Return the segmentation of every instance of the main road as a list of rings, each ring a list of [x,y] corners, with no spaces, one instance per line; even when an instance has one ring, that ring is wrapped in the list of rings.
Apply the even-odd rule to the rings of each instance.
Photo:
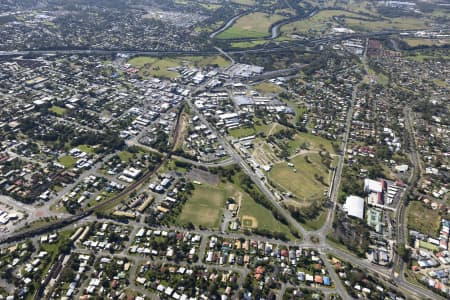
[[[44,49],[16,50],[4,50],[0,51],[0,57],[34,55],[38,56],[43,55],[104,55],[125,54],[132,55],[155,56],[210,56],[220,54],[216,49],[200,50],[196,51],[174,50],[144,50],[122,49]],[[284,47],[276,45],[260,46],[250,49],[237,49],[227,50],[227,54],[266,53],[283,53],[287,52],[291,53],[296,47],[302,47],[313,44],[323,44],[340,41],[352,38],[356,38],[379,37],[393,35],[401,33],[413,33],[418,30],[383,30],[383,31],[364,33],[346,34],[323,37],[289,42],[289,47]]]

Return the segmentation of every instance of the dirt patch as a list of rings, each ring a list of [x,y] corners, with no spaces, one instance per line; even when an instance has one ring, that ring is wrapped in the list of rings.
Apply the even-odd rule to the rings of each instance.
[[[302,209],[303,208],[307,208],[311,206],[312,202],[310,201],[298,201],[291,199],[287,199],[283,201],[283,204],[286,206],[293,206],[293,207]]]
[[[175,149],[180,149],[183,145],[184,140],[186,136],[189,125],[189,116],[185,114],[183,114],[180,119],[180,134],[178,135],[178,139],[179,140],[175,141]]]
[[[252,216],[245,215],[243,216],[242,217],[242,226],[246,228],[257,228],[258,224],[258,222],[256,218]]]
[[[233,195],[239,206],[241,206],[242,202],[242,198],[243,196],[242,192],[237,192]]]
[[[219,182],[219,176],[206,171],[195,168],[193,168],[186,174],[187,178],[193,181],[198,181],[209,185],[216,186]]]
[[[277,162],[279,160],[278,159],[269,145],[264,142],[257,140],[254,144],[254,150],[252,154],[253,157],[258,164],[263,165],[269,165]]]

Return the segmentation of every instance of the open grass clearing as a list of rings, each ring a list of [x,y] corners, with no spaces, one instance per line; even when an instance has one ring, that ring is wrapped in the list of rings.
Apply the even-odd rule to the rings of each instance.
[[[241,138],[253,135],[256,133],[255,129],[252,127],[239,127],[241,128],[237,128],[228,130],[228,133],[233,137],[238,139]]]
[[[286,103],[292,108],[295,110],[295,116],[291,116],[289,115],[287,119],[292,123],[295,124],[299,118],[300,118],[305,114],[307,113],[307,108],[305,104],[294,100],[292,99],[281,98],[282,101]],[[301,81],[300,84],[302,84]]]
[[[404,38],[402,40],[412,47],[420,46],[424,45],[425,46],[440,46],[445,45],[450,43],[450,39],[434,39],[414,38]]]
[[[263,139],[258,138],[254,140],[254,145],[253,149],[252,156],[256,162],[260,165],[270,165],[274,163],[279,162],[279,158],[276,155],[274,151],[275,146],[272,145],[267,143],[264,138]]]
[[[308,201],[321,198],[324,192],[328,189],[329,175],[330,174],[328,168],[321,163],[321,159],[319,155],[314,153],[299,155],[292,159],[291,162],[294,166],[294,167],[287,166],[287,162],[276,163],[269,173],[269,177],[272,182],[283,189],[292,193],[301,201]],[[323,183],[317,179],[322,178]]]
[[[62,157],[57,161],[61,164],[66,168],[69,169],[75,166],[77,159],[74,157],[70,155],[67,155]]]
[[[283,92],[284,90],[283,88],[276,84],[275,84],[268,82],[264,82],[252,86],[255,90],[261,93],[268,94],[277,94]]]
[[[446,61],[450,60],[450,55],[437,55],[435,56],[418,53],[416,53],[407,57],[409,58],[409,59],[420,62],[424,62],[426,60],[437,60],[439,59],[448,60]]]
[[[149,76],[173,79],[179,76],[179,73],[174,69],[185,64],[187,65],[199,67],[216,66],[224,68],[228,66],[230,62],[221,56],[217,55],[213,56],[196,56],[174,57],[158,57],[142,56],[134,57],[127,62],[132,66],[139,69],[139,74],[142,76]]]
[[[228,133],[233,137],[237,139],[250,136],[253,135],[259,134],[261,133],[267,136],[275,133],[286,127],[278,123],[275,123],[265,124],[263,120],[257,118],[257,120],[256,118],[252,127],[242,127],[228,130]]]
[[[49,110],[60,116],[65,114],[67,110],[68,109],[58,106],[54,106],[56,105],[52,106]]]
[[[231,2],[238,4],[250,6],[256,5],[256,4],[255,0],[231,0]]]
[[[371,31],[394,30],[408,30],[428,28],[426,20],[410,17],[404,17],[400,18],[390,18],[385,20],[375,21],[367,21],[359,19],[351,18],[345,18],[344,20],[346,25],[350,28],[356,31]]]
[[[197,226],[204,226],[210,228],[218,228],[220,223],[228,193],[226,187],[220,185],[216,187],[204,184],[200,185],[196,185],[192,195],[185,204],[180,215],[178,217],[177,222],[183,225],[191,223]]]
[[[178,77],[180,75],[175,71],[169,70],[170,68],[174,68],[180,65],[180,61],[174,58],[170,58],[166,57],[167,58],[151,57],[145,57],[135,57],[128,61],[129,64],[139,69],[139,74],[144,77],[149,76],[166,78],[170,78],[169,79]]]
[[[353,0],[349,0],[344,2],[339,2],[339,7],[352,12],[369,14],[375,16],[379,16],[375,2],[364,0],[365,1]],[[336,2],[332,0],[319,1],[317,0],[305,0],[300,3],[307,3],[315,7],[332,9],[336,6]]]
[[[440,87],[447,88],[449,88],[450,85],[444,81],[439,79],[434,79],[433,82]]]
[[[441,219],[438,211],[427,207],[424,203],[417,201],[413,201],[408,204],[407,210],[407,220],[408,228],[422,233],[434,237],[438,237],[439,233]]]
[[[285,18],[280,15],[270,15],[265,13],[259,12],[255,12],[243,16],[236,20],[236,21],[231,27],[217,35],[217,39],[226,39],[249,38],[259,38],[268,36],[270,27],[272,24]]]
[[[134,156],[133,153],[130,152],[125,150],[126,151],[122,151],[118,153],[118,157],[122,160],[121,161],[126,163],[130,161],[133,157]]]
[[[91,146],[83,144],[84,145],[78,145],[76,148],[80,149],[79,150],[88,154],[94,154],[95,152],[95,150]]]
[[[242,205],[239,211],[239,217],[241,221],[242,226],[249,229],[254,228],[255,224],[257,229],[262,229],[274,232],[281,232],[285,234],[290,239],[294,239],[288,227],[275,219],[270,210],[257,203],[247,194],[243,193],[242,201]],[[256,224],[248,222],[253,218],[256,220]]]
[[[340,27],[340,25],[333,20],[333,17],[338,16],[342,16],[359,17],[359,15],[354,13],[349,12],[340,10],[323,10],[315,15],[309,18],[297,21],[283,25],[280,29],[283,35],[289,35],[297,33],[306,33],[310,31],[314,31],[319,32],[331,29],[331,27]]]
[[[199,4],[203,7],[209,10],[216,10],[222,7],[222,5],[221,4],[207,3],[200,2]]]
[[[328,211],[326,210],[322,210],[319,215],[315,218],[310,220],[308,220],[304,223],[301,223],[308,229],[313,230],[317,230],[321,228],[325,223],[328,215]]]
[[[296,133],[293,140],[289,140],[288,145],[289,150],[291,154],[295,154],[296,150],[300,150],[304,146],[307,150],[312,151],[320,151],[323,149],[331,154],[335,153],[333,149],[331,141],[328,140],[322,137],[307,133]]]
[[[364,78],[364,80],[366,83],[370,83],[373,78],[376,82],[385,86],[388,85],[389,81],[389,77],[386,75],[380,72],[381,73],[378,73],[374,70],[372,68],[368,68],[368,70],[369,74]]]
[[[191,56],[181,57],[182,61],[187,61],[188,63],[197,67],[217,66],[223,68],[229,67],[228,66],[232,63],[223,57],[218,55],[214,55],[216,56]]]
[[[352,12],[369,14],[374,16],[378,16],[379,14],[376,8],[376,4],[375,6],[373,1],[359,1],[351,0],[344,3],[339,3],[346,9],[352,11]]]
[[[237,204],[241,204],[238,217],[243,224],[243,228],[252,229],[256,228],[274,232],[282,232],[291,240],[293,237],[288,227],[275,219],[270,210],[257,203],[240,187],[230,182],[222,183],[215,185],[207,185],[209,184],[196,185],[192,195],[187,201],[177,219],[177,224],[184,225],[191,223],[197,226],[204,226],[210,228],[219,228],[221,220],[225,207],[225,203],[228,198],[233,198]]]
[[[181,128],[180,133],[178,136],[178,140],[175,141],[174,150],[177,150],[181,148],[188,132],[189,124],[189,115],[185,113],[183,113],[180,119]]]
[[[438,251],[439,249],[440,248],[436,245],[432,244],[431,243],[420,240],[419,243],[419,247],[422,248],[432,251]]]
[[[268,41],[264,40],[256,40],[254,41],[234,42],[231,43],[231,47],[236,48],[251,48],[265,44]]]
[[[194,28],[194,31],[197,32],[212,32],[220,28],[224,25],[224,21],[222,20],[217,20],[217,21],[212,24],[211,24],[207,26],[203,26],[199,25]]]

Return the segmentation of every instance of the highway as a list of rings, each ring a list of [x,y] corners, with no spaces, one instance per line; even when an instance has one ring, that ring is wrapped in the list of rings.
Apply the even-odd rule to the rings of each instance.
[[[188,103],[192,110],[200,119],[203,123],[207,125],[209,130],[219,137],[219,141],[223,147],[228,153],[234,161],[238,163],[242,169],[253,181],[277,210],[287,221],[289,223],[294,226],[299,233],[303,236],[305,236],[309,233],[293,218],[289,212],[282,208],[280,204],[264,183],[257,177],[252,169],[248,165],[241,156],[227,140],[217,131],[215,127],[210,124],[203,115],[203,114],[198,111],[196,107],[192,103],[189,98]]]
[[[407,189],[403,192],[402,198],[396,211],[395,219],[396,225],[396,240],[397,246],[403,244],[407,246],[408,242],[406,238],[407,227],[406,208],[406,197],[410,196],[411,191],[419,179],[422,173],[422,169],[420,161],[420,157],[416,147],[416,137],[415,137],[410,107],[405,107],[403,111],[405,118],[405,127],[409,139],[410,155],[411,153],[412,171],[409,180]],[[393,260],[392,276],[399,282],[405,281],[404,273],[406,272],[406,266],[402,258],[395,252]]]
[[[391,282],[392,277],[390,269],[374,264],[367,260],[359,258],[354,255],[330,245],[326,240],[326,235],[331,228],[335,209],[337,206],[337,193],[344,161],[345,150],[347,146],[353,111],[353,106],[357,93],[357,88],[355,85],[352,95],[352,100],[347,118],[346,129],[343,140],[342,149],[338,166],[337,171],[340,175],[336,174],[335,185],[332,192],[334,201],[333,208],[330,212],[324,226],[316,232],[306,231],[280,204],[262,181],[257,177],[253,171],[243,159],[224,137],[221,137],[221,143],[235,161],[240,165],[242,169],[255,183],[283,217],[302,234],[303,238],[302,242],[293,244],[303,247],[317,249],[322,252],[332,254],[342,259],[363,270],[372,272],[377,274],[386,281],[386,284],[392,285]],[[404,293],[416,295],[433,299],[444,299],[431,291],[407,282],[404,277],[397,280],[393,287],[401,289]],[[192,104],[191,101],[187,101],[191,108],[209,128],[219,137],[221,136],[215,129]],[[309,238],[313,235],[320,235],[319,243],[311,243]]]
[[[134,56],[211,56],[220,54],[217,49],[192,51],[176,50],[141,50],[119,49],[66,49],[62,50],[50,49],[32,49],[28,50],[18,49],[16,50],[8,50],[0,51],[0,57],[12,57],[31,55],[37,56],[54,55],[103,55],[126,54]],[[309,39],[310,40],[295,41],[288,43],[289,47],[276,45],[264,46],[260,46],[250,49],[223,49],[230,55],[252,53],[256,54],[261,53],[290,53],[298,47],[303,48],[308,45],[314,45],[325,44],[353,38],[358,38],[377,37],[393,35],[401,33],[413,33],[418,30],[384,30],[378,32],[346,34]]]
[[[219,34],[226,30],[234,24],[236,20],[245,15],[250,13],[250,11],[246,11],[242,13],[235,16],[234,16],[226,22],[227,23],[217,30],[213,32],[209,35],[209,38],[214,38]]]
[[[437,299],[445,299],[422,287],[414,285],[406,281],[404,274],[405,266],[402,259],[398,255],[394,255],[394,267],[389,269],[376,265],[338,248],[327,242],[326,237],[331,228],[338,203],[337,199],[351,125],[354,105],[359,87],[355,85],[353,90],[341,147],[341,151],[332,184],[330,196],[333,205],[328,214],[325,225],[317,231],[307,231],[280,203],[266,184],[255,173],[227,138],[221,135],[196,108],[191,99],[186,100],[191,109],[211,131],[219,137],[219,142],[231,157],[216,163],[202,163],[180,157],[175,158],[197,166],[218,167],[237,163],[244,173],[248,175],[282,217],[303,236],[302,241],[294,241],[286,244],[315,249],[320,252],[325,262],[326,260],[325,254],[332,254],[367,272],[373,272],[390,285],[397,269],[400,271],[393,285],[401,290],[406,294],[424,298]],[[229,51],[225,52],[218,48],[213,51],[130,51],[108,50],[47,50],[25,51],[0,51],[0,57],[27,55],[71,55],[75,54],[86,55],[108,55],[118,53],[137,55],[168,56],[173,55],[215,55],[219,53],[234,61],[231,55],[246,53],[268,53],[292,51],[292,48],[276,47]],[[58,220],[55,224],[28,231],[19,235],[11,234],[9,239],[4,235],[0,241],[0,245],[42,233],[68,226],[72,226],[76,222],[82,223],[86,221],[91,221],[90,214],[96,209],[101,208],[102,204],[79,214]],[[410,187],[414,184],[420,174],[421,168],[419,157],[415,144],[415,139],[412,128],[411,112],[407,107],[405,111],[406,119],[406,127],[411,143],[411,156],[414,171],[409,183]],[[401,201],[395,217],[397,226],[397,244],[405,243],[405,236],[406,226],[404,201]],[[303,46],[307,43],[317,44],[333,42],[349,38],[357,37],[360,35],[343,35],[314,39],[304,42],[292,42],[293,46]],[[144,175],[144,177],[108,202],[114,201],[135,190],[144,182],[154,174],[155,170]],[[339,293],[346,299],[350,299],[345,289],[329,263],[325,263],[327,267]],[[228,237],[246,236],[241,234],[225,233],[203,230],[191,230],[205,236],[213,234]],[[384,31],[363,35],[367,37],[395,34],[400,31]],[[318,243],[311,243],[311,236],[319,237]],[[176,126],[174,141],[178,138],[178,126]],[[129,141],[129,144],[139,144],[138,139]],[[266,76],[279,76],[280,72],[274,72]],[[164,156],[163,161],[171,157],[171,152]],[[255,237],[260,240],[270,240],[263,237]],[[408,194],[409,188],[404,194]]]
[[[351,128],[353,113],[354,104],[356,99],[358,90],[358,86],[356,84],[353,89],[350,105],[347,115],[346,124],[340,151],[338,158],[338,163],[336,167],[332,183],[332,189],[330,195],[330,200],[332,201],[333,205],[327,216],[327,219],[323,227],[314,233],[318,235],[322,238],[320,239],[325,239],[332,226],[334,218],[338,204],[338,197],[342,172],[344,166],[345,158],[345,154],[347,150],[348,140]]]
[[[226,160],[227,164],[233,162],[237,162],[245,173],[251,178],[277,210],[303,237],[303,241],[295,241],[287,244],[308,248],[315,249],[323,254],[331,254],[346,261],[363,270],[377,274],[389,285],[392,278],[392,270],[370,263],[368,260],[359,258],[354,255],[330,245],[326,240],[326,235],[332,223],[332,217],[336,208],[336,195],[339,183],[339,175],[342,170],[344,155],[347,144],[352,112],[352,105],[350,107],[347,120],[347,125],[343,140],[342,151],[338,165],[334,185],[334,192],[332,192],[334,202],[333,211],[330,212],[325,225],[319,231],[315,232],[306,231],[280,204],[272,193],[265,184],[259,179],[241,156],[228,141],[217,132],[217,131],[192,104],[190,98],[187,102],[191,107],[192,111],[196,113],[207,126],[220,138],[220,142],[230,155],[232,159]],[[75,222],[81,224],[85,221],[91,221],[90,211],[79,215],[60,220],[55,226],[44,227],[29,233],[28,235],[18,236],[7,241],[3,240],[0,243],[10,242],[51,230],[72,225]],[[402,271],[402,275],[396,279],[395,287],[400,289],[405,293],[433,299],[445,299],[426,289],[409,283],[404,278]],[[193,232],[200,232],[204,235],[211,234],[227,237],[232,237],[245,236],[241,234],[228,234],[212,231],[193,230]],[[310,239],[311,235],[320,235],[319,243],[311,243]],[[127,189],[124,193],[128,193],[137,188],[138,184]],[[352,103],[356,96],[357,88],[355,87],[352,97]],[[340,286],[336,286],[340,293],[345,293]],[[270,240],[262,237],[254,237],[260,240]],[[338,280],[332,274],[333,280]]]

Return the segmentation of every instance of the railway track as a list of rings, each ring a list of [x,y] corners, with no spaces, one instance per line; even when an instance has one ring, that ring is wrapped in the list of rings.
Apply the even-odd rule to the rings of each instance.
[[[180,120],[184,107],[184,103],[178,111],[175,128],[173,136],[173,143],[172,147],[162,159],[162,160],[155,165],[154,168],[146,173],[135,182],[113,197],[98,204],[86,210],[80,212],[74,215],[40,227],[27,230],[10,236],[6,238],[0,239],[0,245],[3,244],[14,242],[50,231],[65,227],[75,222],[84,218],[101,209],[104,208],[126,196],[135,190],[140,186],[151,178],[159,169],[163,164],[171,158],[176,142],[180,136]]]

